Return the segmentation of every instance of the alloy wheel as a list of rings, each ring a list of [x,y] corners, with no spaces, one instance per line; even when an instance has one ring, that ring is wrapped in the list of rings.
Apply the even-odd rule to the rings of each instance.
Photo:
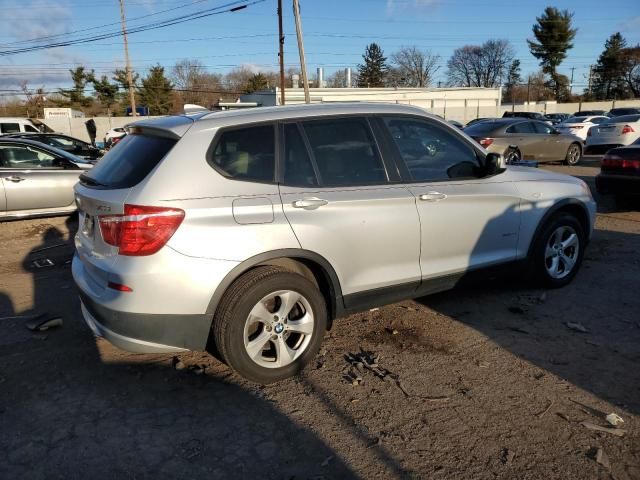
[[[553,279],[562,279],[571,273],[575,266],[578,259],[580,246],[579,238],[577,233],[572,226],[565,225],[557,228],[550,236],[546,244],[545,253],[545,266],[548,273]]]

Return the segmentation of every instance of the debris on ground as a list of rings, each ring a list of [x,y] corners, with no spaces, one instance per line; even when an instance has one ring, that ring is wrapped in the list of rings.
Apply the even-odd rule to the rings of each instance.
[[[512,451],[507,448],[503,448],[501,456],[501,460],[504,465],[508,465],[512,462],[515,457],[515,452]]]
[[[565,323],[566,326],[571,330],[581,333],[588,333],[588,329],[582,324],[578,322],[570,322],[570,321]]]
[[[549,400],[549,403],[545,410],[538,414],[537,415],[538,418],[542,418],[551,408],[554,404],[554,402],[553,400]]]
[[[172,367],[176,370],[183,370],[187,367],[186,366],[178,357],[173,357],[172,360]]]
[[[336,457],[332,455],[332,456],[327,457],[321,464],[321,467],[325,467],[329,465],[329,463]]]
[[[32,331],[44,331],[54,327],[58,327],[63,325],[63,319],[58,316],[53,316],[45,313],[29,319],[25,324],[28,329]]]
[[[605,427],[594,424],[586,421],[579,424],[590,430],[602,432],[611,434],[620,437],[625,436],[626,430],[621,429],[617,428]]]
[[[386,327],[385,329],[389,334],[394,335],[398,335],[398,330],[391,327]]]
[[[607,415],[606,414],[605,420],[611,425],[615,427],[619,425],[620,424],[624,423],[624,419],[615,413],[611,413]]]
[[[51,267],[55,265],[53,261],[51,259],[47,258],[42,258],[40,259],[35,260],[32,262],[32,266],[39,269],[44,268]]]
[[[490,364],[489,362],[483,361],[478,361],[477,364],[479,368],[489,368]]]
[[[586,454],[595,461],[609,471],[611,469],[611,465],[608,457],[604,450],[600,447],[592,447]]]

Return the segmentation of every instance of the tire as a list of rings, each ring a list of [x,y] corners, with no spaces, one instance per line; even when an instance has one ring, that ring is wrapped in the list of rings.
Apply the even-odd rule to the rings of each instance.
[[[582,149],[578,143],[572,143],[569,147],[566,154],[564,163],[570,166],[574,166],[579,163],[582,156]]]
[[[272,383],[298,374],[316,355],[320,347],[327,324],[327,310],[325,300],[316,285],[302,275],[272,266],[261,266],[248,272],[233,283],[223,297],[213,321],[212,330],[216,353],[230,367],[246,379],[262,384]],[[288,304],[294,305],[286,315]]]
[[[586,239],[583,227],[576,217],[568,213],[558,213],[548,220],[542,229],[540,234],[536,239],[530,260],[536,278],[540,284],[549,288],[560,288],[570,283],[577,273],[581,265],[586,244]],[[575,233],[575,239],[569,243],[569,237]],[[562,246],[557,250],[560,241]],[[573,260],[572,266],[569,260]],[[560,236],[556,236],[559,232]]]
[[[518,148],[510,147],[505,151],[504,155],[505,163],[507,164],[511,164],[518,161],[522,160],[522,156],[521,153]]]

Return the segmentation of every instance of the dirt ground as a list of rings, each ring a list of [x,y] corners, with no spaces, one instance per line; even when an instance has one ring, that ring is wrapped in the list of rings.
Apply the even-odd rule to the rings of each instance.
[[[262,388],[244,381],[206,353],[181,354],[177,370],[173,355],[133,355],[94,338],[82,321],[68,262],[73,252],[69,234],[74,222],[64,218],[0,223],[0,478],[235,478],[300,479],[304,478],[591,479],[640,479],[640,213],[637,208],[619,209],[607,198],[600,200],[596,231],[580,273],[568,288],[550,291],[532,289],[519,277],[493,279],[434,296],[393,305],[342,319],[327,333],[320,356],[300,377]],[[378,355],[378,366],[392,373],[381,379],[369,370],[352,371],[363,380],[356,386],[344,379],[351,369],[344,355],[365,351]],[[64,326],[35,334],[24,328],[25,319],[35,311],[62,315]],[[607,426],[601,415],[615,412],[624,419],[624,436],[587,429],[581,422]],[[592,182],[597,169],[589,162],[577,168],[554,166],[544,168],[576,174]],[[31,262],[46,256],[56,265],[37,269]],[[567,322],[579,323],[587,332],[570,329]],[[34,250],[63,242],[67,245],[38,252]]]

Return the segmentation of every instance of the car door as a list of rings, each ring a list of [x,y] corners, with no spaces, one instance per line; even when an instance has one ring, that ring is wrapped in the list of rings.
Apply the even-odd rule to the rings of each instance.
[[[284,211],[302,248],[318,253],[332,265],[339,279],[347,308],[404,298],[418,286],[421,276],[419,265],[420,237],[420,225],[413,195],[401,184],[395,167],[390,171],[378,147],[368,119],[364,117],[343,117],[283,124],[282,180],[280,190]]]
[[[506,129],[506,133],[509,138],[512,145],[516,145],[520,151],[523,160],[541,160],[540,151],[540,144],[542,141],[536,133],[532,121],[523,121],[515,123]]]
[[[550,161],[563,159],[566,153],[566,149],[564,146],[566,142],[566,138],[558,134],[554,128],[542,122],[534,121],[532,123],[538,140],[535,145],[538,152],[538,161]]]
[[[464,272],[481,267],[515,260],[520,218],[518,190],[513,183],[504,181],[500,175],[484,176],[479,152],[465,139],[451,129],[434,121],[403,116],[385,117],[384,122],[396,148],[399,169],[410,191],[415,196],[421,224],[421,248],[420,263],[423,280]]]
[[[0,144],[0,175],[5,192],[6,206],[7,213],[15,212],[73,210],[74,206],[74,200],[73,187],[77,181],[81,170],[65,160],[38,148],[28,145],[10,144]]]

